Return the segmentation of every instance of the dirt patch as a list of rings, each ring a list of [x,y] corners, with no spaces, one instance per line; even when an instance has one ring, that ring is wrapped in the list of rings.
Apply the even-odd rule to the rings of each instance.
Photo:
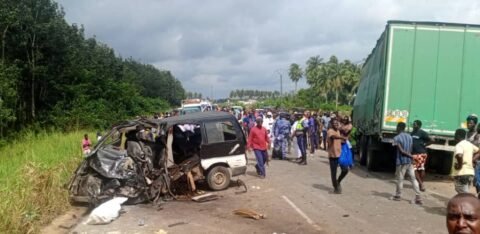
[[[68,211],[64,214],[60,216],[55,219],[47,226],[43,228],[40,232],[40,233],[49,234],[65,234],[70,232],[80,221],[87,213],[88,215],[88,209],[85,207],[74,207]]]

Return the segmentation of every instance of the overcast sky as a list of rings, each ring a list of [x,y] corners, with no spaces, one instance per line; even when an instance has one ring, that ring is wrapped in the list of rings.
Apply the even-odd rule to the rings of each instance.
[[[151,64],[161,69],[170,70],[180,80],[187,91],[200,92],[205,96],[226,97],[232,89],[280,90],[280,74],[283,74],[284,91],[292,91],[295,87],[288,77],[288,68],[291,63],[299,63],[303,68],[308,57],[319,55],[322,59],[335,55],[341,59],[349,59],[354,62],[359,62],[370,53],[388,20],[435,21],[480,24],[480,5],[478,0],[309,0],[302,1],[280,0],[259,1],[241,0],[204,0],[200,1],[166,0],[58,0],[65,10],[67,22],[84,25],[88,37],[94,36],[100,41],[107,44],[123,57],[132,57],[141,62]],[[307,87],[303,78],[298,87]]]

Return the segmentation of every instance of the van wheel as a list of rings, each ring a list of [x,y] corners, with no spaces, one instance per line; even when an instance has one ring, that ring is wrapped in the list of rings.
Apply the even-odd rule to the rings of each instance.
[[[230,172],[227,167],[221,166],[216,166],[209,170],[207,177],[207,180],[208,184],[211,189],[216,191],[225,189],[229,186],[231,178]]]

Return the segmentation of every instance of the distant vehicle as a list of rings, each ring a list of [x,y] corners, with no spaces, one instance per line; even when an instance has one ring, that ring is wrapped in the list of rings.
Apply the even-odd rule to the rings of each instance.
[[[232,106],[231,109],[233,112],[233,113],[237,119],[237,120],[241,120],[244,113],[243,107],[241,106]]]
[[[213,110],[213,106],[212,105],[209,101],[198,99],[187,99],[182,101],[182,110],[180,113],[181,115],[192,114],[190,113],[200,112],[211,111]]]
[[[453,137],[456,128],[465,128],[465,118],[472,113],[480,114],[480,107],[477,102],[480,98],[478,90],[480,86],[479,72],[480,50],[480,25],[471,25],[448,23],[424,22],[389,21],[384,32],[378,40],[376,46],[368,57],[362,69],[362,76],[356,96],[353,111],[353,123],[362,135],[360,145],[361,163],[366,164],[368,169],[373,170],[388,167],[393,169],[395,165],[392,143],[398,122],[405,122],[409,128],[414,120],[420,120],[423,124],[422,128],[436,141],[427,147],[436,151],[429,160],[427,166],[443,174],[449,174],[452,166],[454,144]]]
[[[243,107],[241,106],[232,106],[231,109],[235,112],[243,112]]]

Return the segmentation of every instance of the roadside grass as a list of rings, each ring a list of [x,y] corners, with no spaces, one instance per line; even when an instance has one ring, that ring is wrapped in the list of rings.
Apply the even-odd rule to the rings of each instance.
[[[82,161],[81,142],[84,132],[61,133],[57,132],[51,133],[44,133],[39,134],[27,133],[25,137],[0,149],[0,233],[38,233],[41,227],[47,224],[70,207],[66,186],[72,174],[78,165]],[[89,136],[93,137],[94,133],[88,132]]]

